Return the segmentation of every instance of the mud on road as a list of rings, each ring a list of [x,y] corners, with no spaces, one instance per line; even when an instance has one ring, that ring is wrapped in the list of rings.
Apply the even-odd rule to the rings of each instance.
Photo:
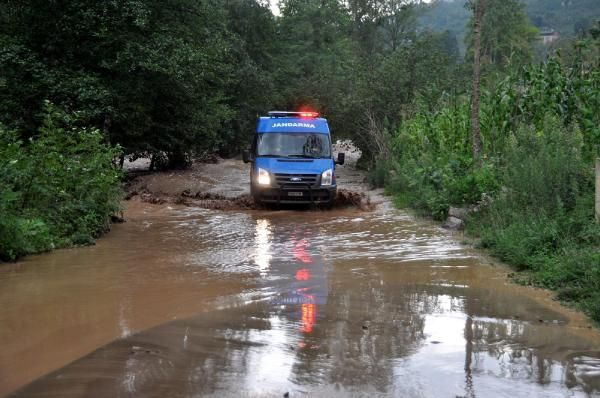
[[[266,208],[255,203],[249,192],[249,166],[239,160],[231,159],[225,160],[219,159],[214,163],[194,163],[190,169],[164,172],[131,171],[125,184],[126,200],[137,198],[144,202],[154,204],[172,204],[218,210],[262,210]],[[345,166],[337,166],[336,173],[338,180],[344,188],[339,189],[334,208],[340,209],[352,207],[365,211],[373,211],[376,205],[372,201],[362,174],[353,169],[353,164]]]

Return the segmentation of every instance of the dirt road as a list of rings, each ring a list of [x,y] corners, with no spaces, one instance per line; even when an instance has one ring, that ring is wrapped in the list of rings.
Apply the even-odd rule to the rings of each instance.
[[[507,282],[509,270],[460,242],[460,237],[396,209],[377,192],[371,192],[372,201],[380,203],[374,211],[347,208],[330,211],[260,210],[219,211],[172,203],[152,204],[143,202],[138,194],[125,204],[127,222],[117,226],[95,246],[58,251],[0,267],[0,394],[22,397],[213,396],[282,396],[533,397],[591,396],[600,394],[600,333],[581,316],[556,304],[547,293]],[[179,196],[182,191],[204,190],[232,196],[242,195],[248,169],[241,162],[229,161],[192,170],[199,177],[192,180],[181,174],[147,176],[146,189],[152,193],[163,192],[166,199]],[[339,176],[339,183],[360,190],[363,176],[348,166]]]

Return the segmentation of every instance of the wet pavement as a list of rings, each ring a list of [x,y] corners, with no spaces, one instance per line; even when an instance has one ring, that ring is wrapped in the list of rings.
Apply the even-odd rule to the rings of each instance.
[[[0,394],[22,397],[50,397],[291,396],[508,397],[600,396],[600,333],[581,316],[556,304],[547,293],[507,282],[509,270],[460,242],[462,236],[453,236],[433,223],[416,219],[383,201],[373,213],[353,209],[329,211],[264,211],[224,212],[180,206],[152,205],[133,200],[127,204],[127,223],[117,226],[95,246],[58,251],[0,267]]]

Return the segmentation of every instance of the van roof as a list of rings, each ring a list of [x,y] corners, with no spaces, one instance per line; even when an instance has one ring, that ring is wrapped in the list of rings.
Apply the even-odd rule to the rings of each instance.
[[[321,134],[328,134],[330,133],[326,118],[320,118],[290,117],[279,117],[270,116],[266,117],[259,117],[256,130],[257,133],[298,133],[305,132]]]

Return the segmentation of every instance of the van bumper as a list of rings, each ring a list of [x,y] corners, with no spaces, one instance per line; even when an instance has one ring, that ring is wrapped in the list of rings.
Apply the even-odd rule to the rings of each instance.
[[[256,185],[252,185],[251,192],[255,202],[269,204],[334,204],[337,193],[337,186],[325,187],[300,186],[266,187]]]

